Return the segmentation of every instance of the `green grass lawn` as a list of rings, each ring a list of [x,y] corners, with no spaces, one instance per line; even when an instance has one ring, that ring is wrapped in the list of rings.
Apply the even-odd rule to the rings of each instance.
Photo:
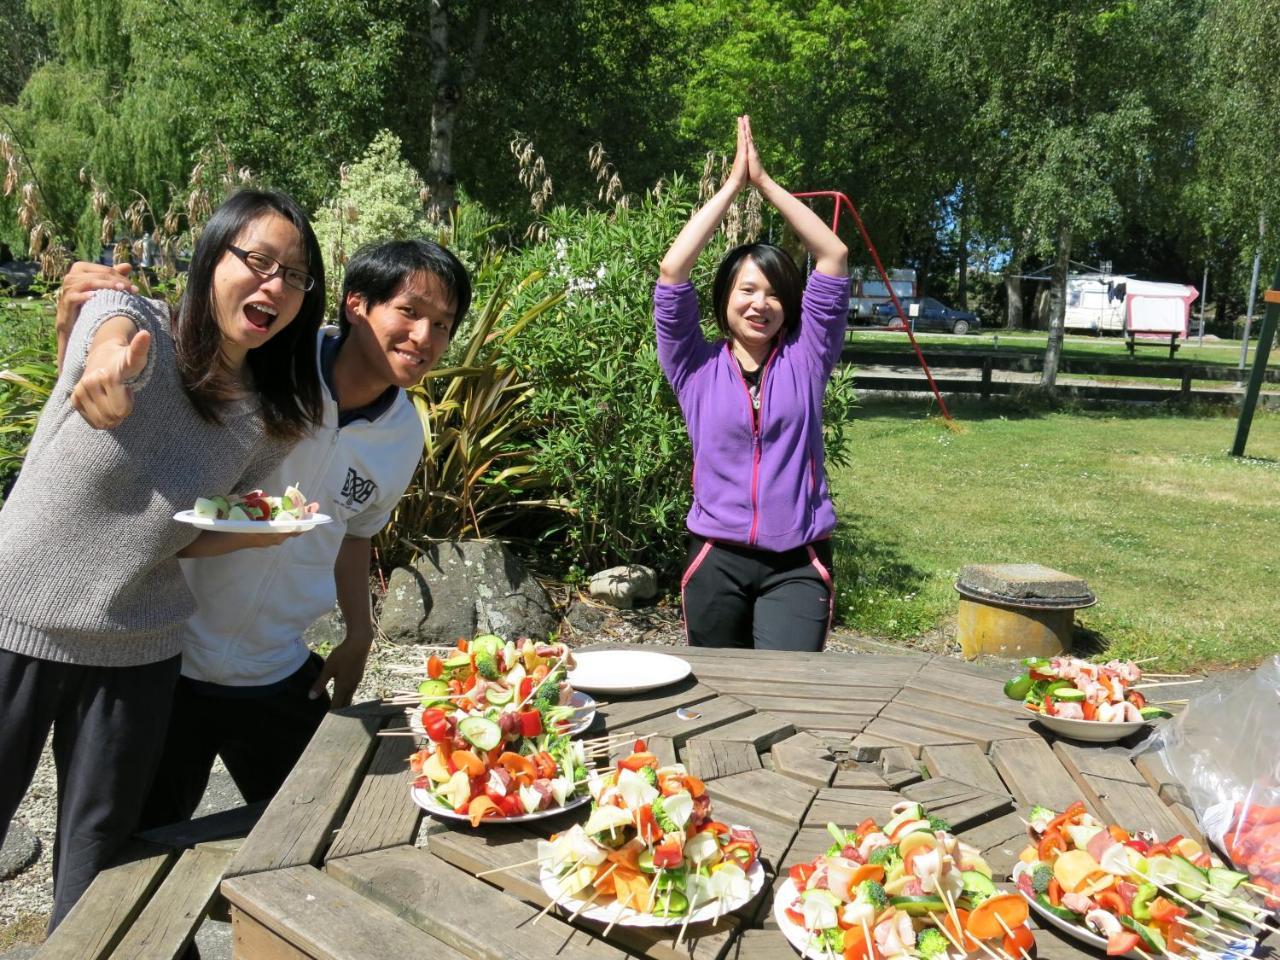
[[[924,403],[869,402],[860,409],[852,426],[854,463],[829,469],[840,519],[836,540],[839,613],[844,624],[867,634],[907,641],[951,625],[958,601],[952,585],[960,568],[969,563],[1036,562],[1083,577],[1100,599],[1096,607],[1079,612],[1076,619],[1111,656],[1157,657],[1164,668],[1252,663],[1280,648],[1280,414],[1257,414],[1244,461],[1227,456],[1236,421],[1229,416],[1175,416],[1150,412],[1056,412],[1005,416],[999,407],[969,402],[955,411],[964,431],[956,434],[926,417]]]

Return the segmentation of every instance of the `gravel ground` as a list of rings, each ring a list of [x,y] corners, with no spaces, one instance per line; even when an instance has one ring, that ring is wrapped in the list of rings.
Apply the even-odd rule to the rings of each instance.
[[[56,813],[56,780],[51,753],[47,746],[32,784],[16,816],[37,835],[42,845],[38,861],[14,878],[0,883],[0,951],[22,949],[13,945],[27,942],[41,934],[52,903],[51,859]],[[585,602],[568,603],[569,597],[558,597],[569,610],[563,637],[574,646],[603,641],[683,646],[685,640],[677,606],[664,604],[635,611],[619,612]],[[356,701],[376,698],[408,685],[408,678],[422,663],[422,654],[415,648],[382,643],[376,645]],[[241,799],[219,762],[199,813],[209,813],[238,804]],[[827,647],[838,652],[904,653],[904,645],[885,644],[837,629]],[[199,941],[207,960],[227,955],[222,948],[226,924],[206,924]],[[955,646],[944,630],[906,645],[917,652],[950,653]],[[16,953],[0,953],[0,960],[21,955]]]

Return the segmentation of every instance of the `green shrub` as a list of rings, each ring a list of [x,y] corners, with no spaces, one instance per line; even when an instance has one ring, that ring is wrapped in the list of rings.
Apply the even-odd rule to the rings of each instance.
[[[2,298],[0,302],[0,500],[7,493],[20,468],[39,414],[57,378],[52,339],[52,316],[44,301]]]

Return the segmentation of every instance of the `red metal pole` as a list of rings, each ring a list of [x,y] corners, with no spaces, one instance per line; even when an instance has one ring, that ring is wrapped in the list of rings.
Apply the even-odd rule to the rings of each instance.
[[[915,338],[913,332],[876,249],[856,208],[845,194],[834,191],[813,191],[793,194],[798,198],[830,197],[835,203],[832,225],[833,233],[838,225],[841,206],[847,207],[855,222],[877,270],[888,291],[898,316],[902,323],[933,394],[945,419],[949,421],[953,419],[950,414]]]

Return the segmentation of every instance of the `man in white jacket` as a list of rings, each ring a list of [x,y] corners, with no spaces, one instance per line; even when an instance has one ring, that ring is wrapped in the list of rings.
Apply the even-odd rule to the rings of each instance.
[[[141,826],[153,827],[189,818],[200,802],[216,757],[220,755],[246,802],[270,799],[290,771],[330,706],[347,706],[364,672],[373,633],[369,585],[371,539],[385,524],[417,468],[424,447],[420,420],[404,389],[417,384],[443,354],[470,303],[470,281],[458,258],[432,241],[391,241],[359,251],[346,266],[338,329],[323,329],[317,343],[317,361],[325,388],[323,425],[296,446],[262,489],[275,494],[294,484],[334,521],[269,548],[182,562],[199,607],[184,633],[182,669],[165,749]],[[79,264],[68,276],[59,316],[59,335],[72,324],[83,291],[123,280]],[[323,660],[301,640],[306,627],[333,608],[335,598],[345,621],[346,638]]]

